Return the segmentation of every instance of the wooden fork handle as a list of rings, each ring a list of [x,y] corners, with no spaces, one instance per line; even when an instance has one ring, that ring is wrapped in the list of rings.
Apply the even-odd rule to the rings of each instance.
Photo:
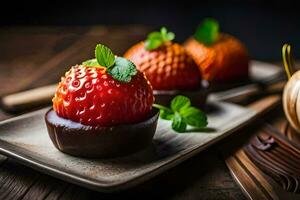
[[[50,85],[28,90],[21,92],[8,95],[1,98],[0,101],[3,110],[10,112],[18,112],[48,104],[50,103],[53,96],[54,95],[57,84],[53,84],[55,85]]]

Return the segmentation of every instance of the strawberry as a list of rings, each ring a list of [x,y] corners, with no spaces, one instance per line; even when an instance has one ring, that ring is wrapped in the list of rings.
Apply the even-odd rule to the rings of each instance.
[[[135,66],[130,61],[119,57],[115,58],[113,54],[106,62],[96,59],[90,60],[80,65],[73,66],[61,79],[53,99],[53,108],[59,116],[85,125],[98,126],[108,126],[140,122],[148,117],[150,111],[154,100],[151,86],[143,74],[133,68],[126,68],[126,66]],[[100,45],[98,51],[96,50],[96,57],[97,53],[101,54],[101,48],[107,51],[102,53],[102,60],[107,54],[108,50]],[[120,69],[125,70],[120,72]],[[106,63],[109,63],[104,67]]]
[[[175,38],[173,33],[168,33],[165,28],[161,28],[161,32],[154,32],[150,34],[145,42],[141,42],[135,45],[128,50],[123,56],[136,64],[137,68],[141,71],[145,73],[148,79],[152,85],[153,89],[158,90],[190,90],[199,89],[201,86],[201,76],[196,64],[190,56],[182,46],[176,43],[172,43],[171,40]]]
[[[214,82],[221,82],[239,80],[243,79],[248,77],[248,65],[249,59],[247,51],[240,41],[239,41],[234,37],[227,34],[221,33],[218,32],[218,23],[214,20],[210,19],[206,19],[198,29],[193,37],[189,39],[185,42],[184,46],[193,58],[202,72],[204,79]]]

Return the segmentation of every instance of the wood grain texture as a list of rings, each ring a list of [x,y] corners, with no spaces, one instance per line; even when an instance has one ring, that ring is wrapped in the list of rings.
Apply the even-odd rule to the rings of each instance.
[[[91,191],[53,178],[39,173],[33,170],[23,166],[9,159],[0,164],[0,188],[2,188],[0,195],[6,199],[22,199],[24,198],[41,199],[123,199],[127,198],[162,199],[245,199],[243,194],[230,175],[218,150],[218,145],[214,145],[211,149],[200,154],[159,176],[131,190],[119,194],[107,195]],[[129,46],[138,41],[144,39],[149,28],[140,26],[120,27],[105,27],[101,26],[93,32],[86,34],[90,29],[90,27],[8,27],[0,28],[0,46],[2,50],[0,56],[0,95],[7,94],[26,89],[44,85],[56,82],[60,76],[69,66],[92,56],[92,52],[81,51],[63,60],[55,66],[45,70],[47,75],[41,73],[34,76],[38,80],[32,79],[24,85],[16,83],[16,80],[26,79],[41,66],[45,66],[48,60],[58,55],[75,42],[83,35],[91,38],[91,46],[86,48],[93,50],[95,42],[102,42],[110,46],[118,54],[122,54]],[[0,119],[11,117],[0,112]],[[58,56],[59,59],[65,56]]]
[[[57,82],[59,81],[60,77],[70,66],[81,62],[94,56],[94,48],[97,43],[102,43],[111,47],[116,55],[122,55],[128,47],[138,41],[144,39],[149,28],[141,26],[111,27],[97,26],[95,27],[39,27],[35,28],[17,27],[8,27],[0,29],[0,46],[4,53],[0,55],[1,84],[0,95],[11,93],[35,87]],[[44,77],[47,73],[47,78]]]
[[[261,100],[256,101],[248,105],[247,107],[255,110],[262,115],[271,110],[279,104],[281,100],[281,97],[278,95],[273,95],[266,97],[261,99]]]
[[[292,130],[284,117],[282,109],[278,109],[277,114],[268,117],[268,124],[264,123],[260,123],[261,127],[253,132],[254,134],[245,146],[241,146],[238,148],[232,149],[232,153],[225,155],[226,163],[234,177],[249,198],[254,199],[300,199],[299,181],[300,179],[299,169],[300,147],[298,137],[300,135]]]
[[[104,194],[88,190],[53,178],[39,173],[31,169],[18,164],[10,160],[0,169],[11,176],[5,180],[8,182],[5,192],[5,198],[10,197],[14,199],[88,199],[136,199],[142,197],[145,199],[228,199],[245,199],[240,190],[232,179],[218,153],[212,149],[202,153],[159,176],[149,181],[130,190],[121,193],[109,194]],[[20,171],[25,175],[21,175],[14,170]],[[14,189],[19,191],[16,195]],[[13,169],[10,172],[9,168]]]

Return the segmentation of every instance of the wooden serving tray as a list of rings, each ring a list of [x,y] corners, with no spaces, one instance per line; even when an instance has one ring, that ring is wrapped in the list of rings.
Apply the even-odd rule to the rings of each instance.
[[[163,172],[205,149],[209,146],[232,133],[239,128],[247,124],[253,120],[260,114],[278,102],[279,98],[276,96],[263,99],[255,104],[250,108],[247,108],[228,103],[220,102],[209,102],[209,106],[210,110],[208,114],[209,127],[204,130],[195,130],[190,128],[188,133],[183,133],[179,134],[170,129],[170,122],[163,120],[159,120],[157,130],[153,141],[153,145],[142,151],[125,157],[110,159],[87,159],[70,156],[59,151],[55,148],[51,142],[47,132],[44,120],[44,115],[48,108],[27,114],[4,121],[0,123],[0,152],[17,160],[23,164],[50,175],[91,189],[103,192],[109,192],[126,189],[149,179]]]
[[[299,133],[294,132],[282,115],[280,119],[272,120],[272,123],[267,123],[263,120],[255,133],[244,146],[234,150],[230,155],[224,155],[226,164],[235,180],[245,194],[250,199],[286,199],[300,199],[300,152]]]

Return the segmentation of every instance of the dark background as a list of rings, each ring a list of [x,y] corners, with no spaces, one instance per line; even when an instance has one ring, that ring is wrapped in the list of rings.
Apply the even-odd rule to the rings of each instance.
[[[257,0],[233,1],[220,1],[198,0],[197,3],[187,0],[178,2],[174,1],[165,2],[163,1],[139,1],[135,2],[123,1],[93,1],[79,1],[27,1],[25,2],[11,1],[2,2],[0,16],[0,25],[4,27],[18,25],[65,25],[69,26],[76,25],[115,25],[138,24],[151,25],[154,29],[164,25],[176,34],[176,40],[181,43],[186,38],[193,33],[196,27],[204,17],[212,17],[217,19],[220,23],[222,31],[230,33],[238,37],[247,46],[252,57],[256,59],[271,61],[277,61],[281,60],[281,47],[283,43],[288,42],[293,45],[296,57],[300,58],[300,8],[299,3],[295,0],[289,0],[261,1]]]

